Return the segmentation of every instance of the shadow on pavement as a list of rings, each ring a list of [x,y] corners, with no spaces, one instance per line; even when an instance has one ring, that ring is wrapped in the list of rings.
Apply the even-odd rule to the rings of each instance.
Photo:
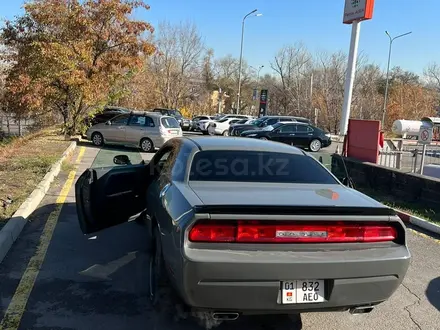
[[[430,282],[426,290],[426,295],[429,302],[439,311],[440,311],[440,277],[437,277]]]
[[[135,222],[131,222],[110,228],[91,235],[83,235],[79,229],[75,203],[65,203],[57,220],[50,243],[44,258],[36,258],[41,268],[37,274],[35,284],[27,283],[26,288],[31,290],[19,329],[104,329],[108,330],[125,329],[135,330],[139,329],[200,330],[199,320],[193,317],[179,318],[179,306],[174,301],[172,291],[162,297],[167,307],[159,311],[153,310],[148,299],[149,265],[150,256],[147,250],[147,235],[144,227]],[[52,212],[56,209],[56,203],[48,202],[35,211],[5,260],[0,265],[0,319],[2,319],[31,258],[36,255],[40,240],[44,240],[42,233]],[[302,328],[301,319],[280,315],[271,316],[243,316],[236,321],[222,323],[216,330],[254,330],[283,329],[298,330]]]

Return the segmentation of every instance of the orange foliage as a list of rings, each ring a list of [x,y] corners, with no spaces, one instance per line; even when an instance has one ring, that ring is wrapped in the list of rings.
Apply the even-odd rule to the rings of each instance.
[[[146,9],[150,8],[142,1],[118,0],[88,0],[84,1],[74,0],[33,0],[24,5],[25,15],[12,22],[7,22],[1,34],[6,45],[16,50],[7,60],[16,62],[8,80],[8,90],[13,99],[17,100],[16,105],[31,111],[48,106],[61,112],[68,130],[72,130],[86,112],[97,108],[107,101],[112,87],[132,72],[142,67],[144,57],[154,53],[155,48],[145,37],[145,32],[152,33],[154,29],[149,23],[132,19],[131,15],[134,9],[141,7]]]

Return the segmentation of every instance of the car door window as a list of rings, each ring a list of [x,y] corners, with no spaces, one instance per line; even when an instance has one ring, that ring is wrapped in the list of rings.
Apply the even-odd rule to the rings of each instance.
[[[126,125],[130,116],[127,114],[122,115],[118,116],[111,120],[112,124],[117,125]]]
[[[314,132],[314,129],[312,128],[313,127],[307,126],[307,132],[310,133]]]
[[[282,133],[294,133],[298,130],[295,129],[297,129],[296,125],[292,125],[288,124],[290,125],[285,125],[281,127],[280,126],[279,132]]]
[[[146,120],[145,116],[141,115],[132,115],[130,118],[129,122],[129,126],[136,126],[141,127],[139,126],[144,126],[146,122]]]
[[[297,132],[300,133],[307,133],[308,131],[308,130],[307,126],[303,125],[297,125]]]
[[[173,150],[172,148],[168,148],[167,150],[163,150],[160,155],[158,153],[153,161],[154,169],[155,176],[158,177],[162,175],[165,171],[169,170],[169,166],[171,161],[171,159],[170,155],[172,154]]]
[[[272,118],[270,119],[269,119],[265,122],[267,126],[272,125],[278,122],[278,118]]]
[[[151,117],[145,116],[145,123],[144,125],[148,127],[154,127],[155,125],[153,119]]]

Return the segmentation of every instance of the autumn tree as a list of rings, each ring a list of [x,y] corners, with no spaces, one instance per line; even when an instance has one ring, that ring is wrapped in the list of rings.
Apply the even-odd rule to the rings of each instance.
[[[194,97],[191,84],[192,80],[200,78],[202,70],[201,63],[205,47],[200,34],[195,24],[188,22],[176,24],[172,24],[168,22],[160,22],[155,39],[155,44],[157,47],[157,52],[153,57],[150,65],[152,70],[155,74],[156,86],[156,91],[159,97],[159,106],[171,108],[176,108],[185,104]]]
[[[69,134],[74,133],[83,116],[89,112],[99,110],[112,96],[112,87],[142,66],[144,56],[152,54],[154,50],[153,45],[145,39],[145,34],[153,32],[152,26],[148,22],[134,20],[131,16],[134,9],[139,8],[150,9],[142,0],[88,0],[84,1],[74,0],[34,0],[24,4],[25,14],[14,21],[7,21],[2,31],[2,39],[5,46],[14,50],[13,55],[5,59],[14,64],[7,82],[8,93],[16,100],[16,106],[33,112],[47,109],[59,111],[63,119],[65,132]]]

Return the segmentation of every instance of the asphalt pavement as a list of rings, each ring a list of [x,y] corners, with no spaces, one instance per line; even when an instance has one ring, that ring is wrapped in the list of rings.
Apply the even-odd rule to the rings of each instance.
[[[153,311],[149,303],[147,291],[149,255],[146,250],[146,233],[144,227],[132,222],[105,230],[95,235],[83,235],[79,228],[75,205],[74,182],[85,169],[92,166],[112,165],[112,158],[117,154],[129,154],[133,160],[150,160],[153,154],[139,153],[135,150],[122,148],[95,148],[91,146],[80,146],[70,158],[76,169],[61,173],[45,198],[0,266],[0,329],[55,329],[59,330],[84,329],[124,329],[191,330],[202,329],[198,324],[197,318],[183,313],[181,306],[172,302],[168,294],[164,294],[161,299],[166,303],[160,312]],[[251,330],[278,329],[377,330],[440,329],[440,239],[408,229],[409,246],[413,257],[409,271],[403,283],[389,301],[379,305],[371,314],[354,316],[347,313],[313,313],[301,315],[302,326],[290,318],[282,316],[242,317],[236,321],[224,323],[216,329],[222,330],[231,329]]]

